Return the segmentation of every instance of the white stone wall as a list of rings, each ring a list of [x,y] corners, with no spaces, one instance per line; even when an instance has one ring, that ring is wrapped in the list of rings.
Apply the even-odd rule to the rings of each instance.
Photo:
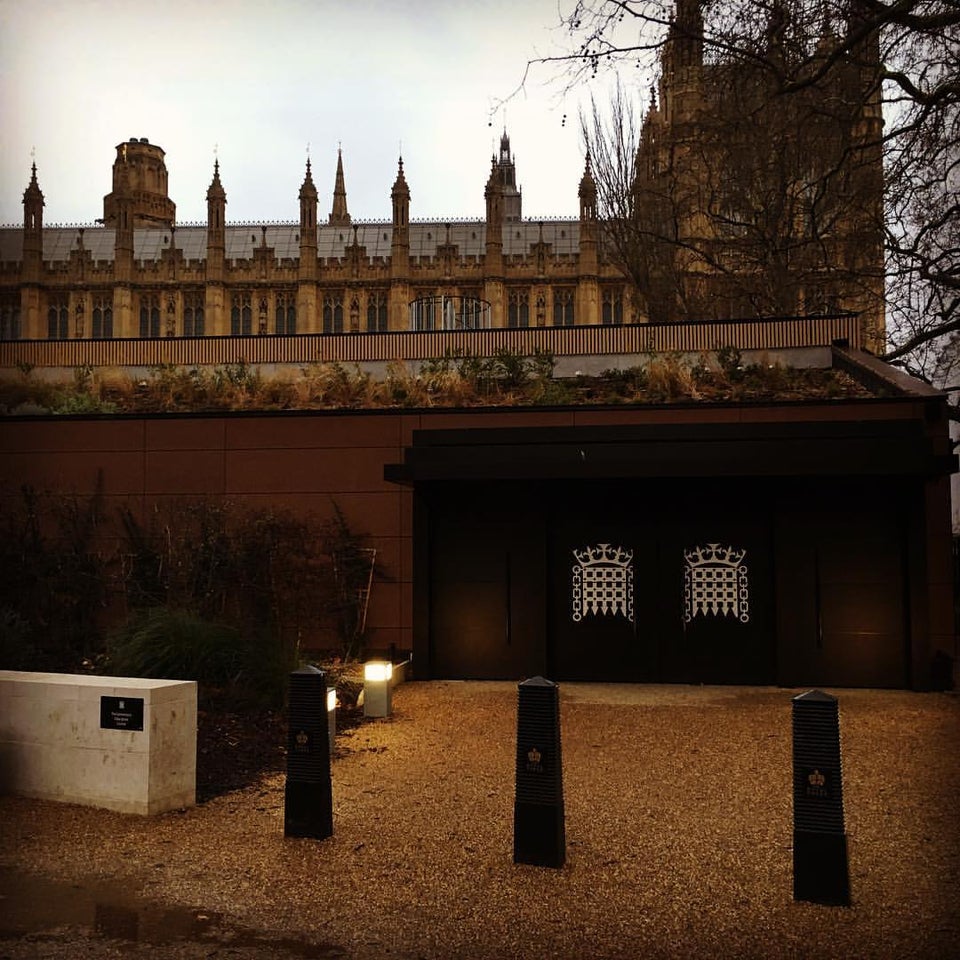
[[[196,774],[197,688],[196,682],[0,671],[0,792],[107,808],[127,813],[154,814],[195,804]],[[101,728],[101,696],[143,700],[143,731]]]

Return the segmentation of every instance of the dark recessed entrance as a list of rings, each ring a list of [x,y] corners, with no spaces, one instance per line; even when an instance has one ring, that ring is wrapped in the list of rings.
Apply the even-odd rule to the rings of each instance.
[[[431,675],[470,678],[517,677],[543,672],[560,679],[618,681],[775,682],[775,640],[771,624],[770,522],[768,510],[757,511],[757,492],[750,497],[733,485],[714,486],[724,505],[697,503],[696,485],[617,481],[521,485],[460,484],[456,492],[433,490],[430,501],[430,631]]]
[[[738,482],[671,482],[638,481],[625,483],[586,484],[564,490],[561,502],[579,504],[578,510],[565,513],[557,503],[556,522],[551,524],[551,596],[548,600],[550,669],[558,679],[771,683],[776,679],[775,642],[771,627],[770,510],[762,491]]]
[[[426,432],[387,476],[415,485],[415,652],[431,678],[519,678],[541,674],[560,680],[902,686],[910,684],[910,514],[923,491],[918,479],[881,473],[890,461],[879,450],[904,427],[873,424],[821,425],[822,439],[810,424],[728,425],[721,427]],[[901,461],[922,478],[929,465],[920,457]],[[869,473],[850,474],[857,462]]]

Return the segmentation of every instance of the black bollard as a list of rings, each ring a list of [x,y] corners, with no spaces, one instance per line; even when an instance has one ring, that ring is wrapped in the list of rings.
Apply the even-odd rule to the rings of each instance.
[[[329,734],[327,708],[327,686],[324,672],[312,666],[306,666],[290,674],[287,773],[285,792],[284,835],[323,839],[333,835]]]
[[[514,862],[560,868],[565,863],[565,833],[559,710],[559,689],[556,684],[541,677],[536,677],[518,684],[518,706],[516,784],[514,819]]]
[[[794,899],[824,904],[850,906],[850,891],[847,842],[844,826],[838,703],[836,698],[817,689],[793,698],[794,862]]]

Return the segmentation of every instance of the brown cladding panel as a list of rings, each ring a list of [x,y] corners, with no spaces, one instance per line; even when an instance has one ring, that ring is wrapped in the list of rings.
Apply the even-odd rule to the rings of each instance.
[[[381,492],[359,493],[348,491],[335,492],[330,495],[343,512],[351,526],[359,533],[371,534],[375,532],[377,537],[390,538],[398,538],[403,535],[401,526],[400,505],[400,488],[394,487]]]
[[[334,516],[334,503],[340,503],[344,495],[342,491],[324,490],[305,492],[296,491],[276,492],[265,490],[240,494],[228,494],[228,499],[246,504],[250,509],[263,510],[271,509],[288,512],[297,516],[308,517],[320,524]],[[351,524],[360,518],[351,514],[347,516]],[[385,496],[385,494],[368,494],[363,497]]]
[[[395,627],[400,623],[401,589],[398,583],[375,581],[371,590],[367,618],[367,624],[369,628],[388,628]]]
[[[401,545],[399,541],[391,538],[373,537],[368,537],[365,544],[377,550],[376,565],[375,584],[399,583],[400,559]]]
[[[501,412],[466,413],[462,412],[424,412],[421,416],[421,423],[418,429],[427,430],[471,430],[522,427],[528,428],[571,427],[574,423],[574,413],[565,411],[559,412],[537,411],[513,411],[505,410]]]
[[[4,449],[14,451],[49,451],[55,453],[67,453],[91,451],[119,452],[143,449],[144,421],[123,419],[83,420],[68,418],[59,418],[55,420],[44,420],[12,422],[0,422],[0,435]]]
[[[389,628],[385,627],[372,628],[368,631],[366,641],[366,650],[375,651],[382,655],[394,649],[398,657],[406,658],[412,649],[411,642],[411,631],[403,626]]]
[[[225,437],[224,419],[187,418],[169,419],[145,420],[145,444],[147,449],[155,451],[172,450],[201,450],[206,451],[223,450]]]
[[[803,404],[784,404],[768,406],[759,405],[744,407],[740,418],[742,422],[778,422],[789,423],[812,422],[857,422],[911,419],[910,415],[904,413],[910,406],[903,404],[888,404],[871,400],[847,401],[809,405]]]
[[[224,490],[224,467],[222,450],[207,452],[199,450],[165,450],[148,452],[146,456],[146,471],[145,492],[149,495],[193,495],[202,496],[221,495]]]
[[[395,488],[383,479],[383,465],[396,454],[393,449],[369,448],[358,447],[333,450],[301,449],[262,450],[258,449],[228,451],[225,458],[226,490],[229,495],[263,492],[268,490],[283,493],[351,490],[361,492],[391,491]]]
[[[399,487],[380,492],[358,493],[350,491],[332,489],[327,491],[274,493],[266,492],[234,494],[229,498],[241,501],[252,509],[262,510],[271,509],[309,518],[316,523],[321,524],[334,518],[336,506],[340,508],[350,526],[358,533],[389,538],[402,537],[401,528]]]
[[[138,452],[71,452],[67,456],[55,451],[8,454],[4,456],[0,482],[12,490],[24,485],[34,486],[38,491],[56,491],[64,493],[92,493],[97,487],[98,477],[102,476],[104,495],[121,495],[140,492],[143,488],[143,454]]]
[[[321,415],[313,417],[296,416],[286,417],[253,417],[226,421],[226,445],[228,449],[312,448],[321,449],[338,448],[400,446],[400,426],[395,415]]]
[[[422,417],[417,414],[402,414],[398,417],[400,425],[399,441],[402,448],[412,445],[413,441],[413,431],[422,429]]]
[[[580,427],[640,425],[653,424],[721,423],[738,422],[740,418],[739,408],[709,407],[643,407],[626,407],[623,412],[618,411],[581,409],[575,412],[574,425]]]

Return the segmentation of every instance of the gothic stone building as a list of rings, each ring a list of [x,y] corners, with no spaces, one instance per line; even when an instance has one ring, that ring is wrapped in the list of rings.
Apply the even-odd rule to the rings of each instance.
[[[705,54],[703,5],[697,0],[679,0],[662,55],[660,81],[640,130],[633,203],[626,216],[609,228],[623,254],[621,260],[635,285],[640,312],[654,322],[712,317],[789,316],[853,310],[861,316],[866,343],[878,353],[884,342],[883,205],[881,78],[879,40],[874,30],[834,63],[829,59],[839,42],[829,20],[805,24],[785,14],[785,5],[771,4],[769,22],[758,26],[755,41],[737,40],[748,53],[736,58]],[[851,0],[849,33],[856,35],[857,1]],[[799,89],[785,93],[780,86],[790,81]]]
[[[207,195],[208,217],[205,226],[176,225],[174,204],[167,195],[167,172],[162,148],[139,138],[117,145],[112,190],[104,199],[102,220],[95,227],[43,228],[44,199],[34,170],[24,196],[24,227],[0,231],[3,334],[4,339],[93,339],[359,333],[487,327],[565,326],[624,322],[624,276],[599,255],[598,228],[588,199],[581,220],[524,221],[509,140],[505,132],[486,187],[486,221],[410,222],[411,198],[401,159],[391,193],[392,220],[384,223],[354,223],[348,213],[342,161],[338,159],[332,208],[324,223],[318,218],[318,195],[309,163],[299,193],[300,223],[257,225],[227,224],[227,198],[217,162]],[[586,173],[580,194],[589,199],[592,180]]]
[[[23,198],[23,228],[0,228],[0,338],[55,340],[277,336],[476,328],[565,327],[854,312],[860,316],[864,345],[875,350],[883,343],[882,165],[877,43],[871,38],[801,96],[777,97],[767,77],[737,65],[704,62],[702,10],[697,0],[681,0],[664,48],[659,89],[641,127],[632,216],[598,221],[598,188],[589,157],[579,186],[580,216],[571,220],[525,221],[509,137],[504,133],[485,188],[486,216],[484,220],[411,221],[411,195],[400,160],[392,189],[390,222],[353,222],[348,210],[342,159],[338,157],[331,211],[323,219],[309,161],[299,192],[299,223],[227,224],[227,194],[216,162],[207,195],[207,222],[200,225],[177,225],[175,203],[169,198],[164,150],[142,138],[118,144],[102,218],[89,227],[44,227],[45,203],[35,164]],[[763,57],[787,60],[831,39],[829,24],[818,38],[800,39],[772,19]]]

